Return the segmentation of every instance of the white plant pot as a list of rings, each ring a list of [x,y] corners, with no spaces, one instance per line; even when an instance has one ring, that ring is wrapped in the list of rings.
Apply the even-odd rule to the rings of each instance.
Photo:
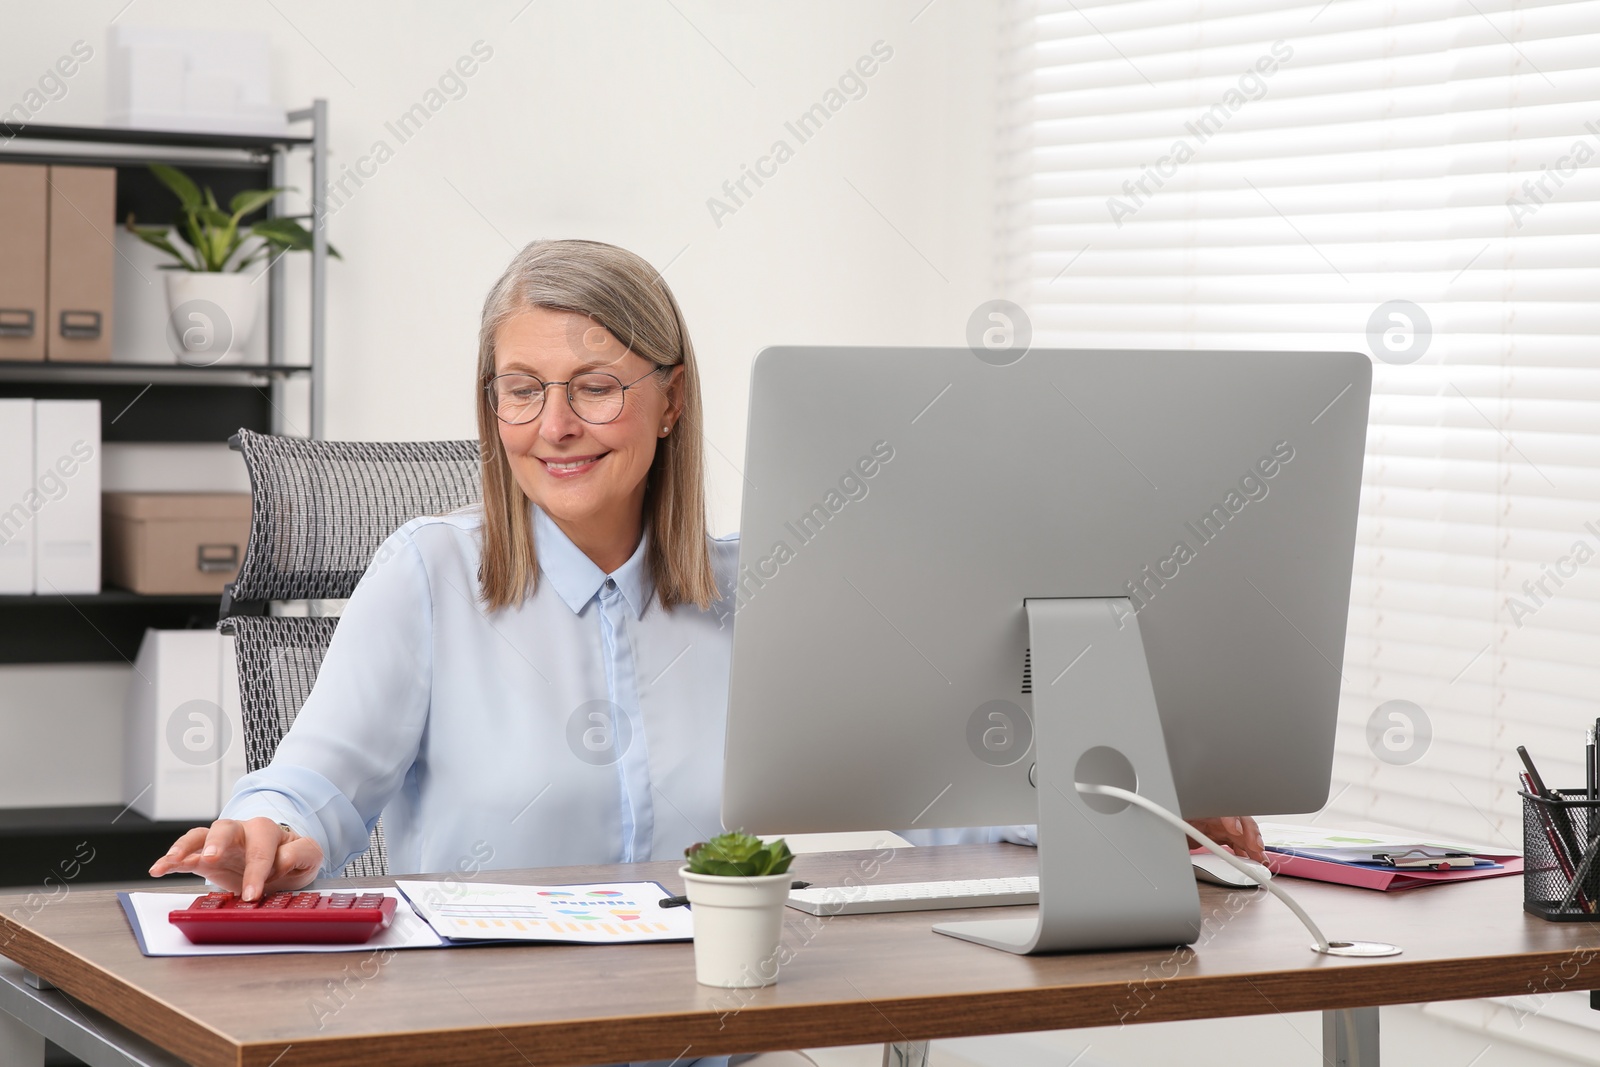
[[[166,271],[165,281],[168,310],[167,339],[179,361],[194,367],[245,362],[248,343],[254,331],[264,287],[253,285],[256,275],[251,273]]]
[[[777,981],[783,916],[792,881],[792,873],[753,877],[728,877],[697,874],[684,867],[680,871],[693,912],[696,977],[699,984],[723,988],[747,988],[771,985]]]

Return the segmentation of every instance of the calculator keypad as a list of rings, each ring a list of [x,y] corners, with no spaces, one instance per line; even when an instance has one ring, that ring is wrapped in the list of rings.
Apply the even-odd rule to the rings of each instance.
[[[169,919],[194,943],[282,943],[315,942],[360,943],[391,924],[398,901],[380,892],[343,892],[327,894],[306,891],[272,893],[255,901],[245,901],[232,893],[212,892],[196,899],[188,908],[170,912]]]

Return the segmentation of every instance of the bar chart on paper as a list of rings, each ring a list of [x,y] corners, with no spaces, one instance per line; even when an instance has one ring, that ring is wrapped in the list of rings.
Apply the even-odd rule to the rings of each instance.
[[[626,943],[693,939],[692,914],[687,908],[662,909],[658,902],[670,894],[654,882],[643,882],[540,886],[444,881],[397,880],[396,885],[439,936],[453,940],[514,940],[595,943]]]

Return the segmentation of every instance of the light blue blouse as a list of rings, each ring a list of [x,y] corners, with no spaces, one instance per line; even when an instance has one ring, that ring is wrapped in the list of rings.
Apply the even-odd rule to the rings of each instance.
[[[492,869],[676,859],[690,843],[718,834],[723,730],[732,627],[718,627],[718,612],[683,607],[669,613],[653,602],[644,543],[610,576],[588,559],[541,510],[532,508],[541,573],[537,592],[520,605],[487,616],[478,599],[480,508],[408,522],[384,543],[347,604],[312,691],[269,766],[242,778],[221,816],[240,819],[264,814],[318,840],[330,874],[366,847],[371,826],[382,810],[391,873],[446,872],[468,866]],[[712,563],[721,589],[732,590],[738,543],[731,538],[712,541]]]
[[[478,601],[480,507],[408,522],[384,542],[347,604],[312,691],[269,766],[241,778],[220,817],[240,820],[265,815],[317,840],[331,875],[367,846],[371,827],[382,812],[390,873],[458,872],[463,878],[483,870],[680,859],[686,846],[722,831],[719,814],[725,715],[733,627],[718,623],[731,611],[738,559],[737,536],[712,539],[711,561],[724,601],[703,612],[690,605],[665,612],[654,599],[644,540],[623,566],[607,576],[538,508],[530,504],[541,573],[537,591],[521,604],[488,616]],[[920,844],[997,839],[1000,830],[982,829],[907,833]],[[1006,838],[1027,841],[1027,832],[1015,827]]]

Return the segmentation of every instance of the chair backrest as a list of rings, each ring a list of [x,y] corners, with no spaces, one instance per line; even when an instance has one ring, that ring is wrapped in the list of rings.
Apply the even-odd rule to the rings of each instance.
[[[230,442],[244,457],[252,488],[251,530],[244,558],[223,605],[223,614],[258,614],[265,601],[340,599],[349,597],[382,541],[403,523],[419,516],[442,514],[481,500],[478,443],[471,440],[420,442],[330,442],[264,435],[241,429]]]
[[[235,634],[248,771],[266,766],[309,694],[339,619],[334,616],[263,615],[269,601],[348,598],[382,541],[405,522],[423,515],[442,514],[481,500],[477,442],[329,442],[268,436],[241,430],[230,443],[244,454],[252,491],[251,533],[238,577],[223,598],[221,627]],[[381,817],[373,827],[369,848],[344,866],[345,876],[388,875]]]

